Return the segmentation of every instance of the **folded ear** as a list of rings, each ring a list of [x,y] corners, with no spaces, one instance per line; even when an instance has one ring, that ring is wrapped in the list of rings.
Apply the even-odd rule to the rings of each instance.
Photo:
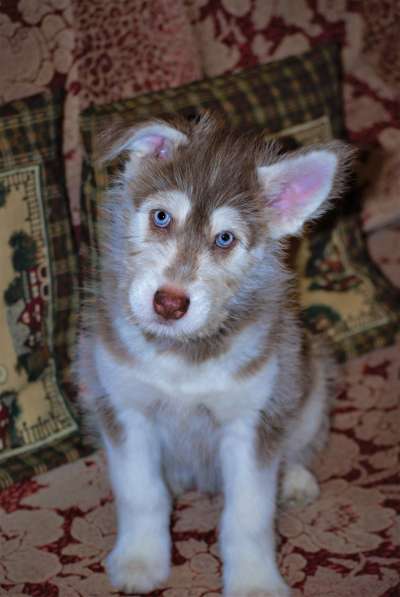
[[[329,200],[341,193],[348,165],[352,152],[348,146],[340,142],[334,142],[325,146],[318,146],[305,151],[301,150],[288,156],[284,156],[274,163],[258,168],[258,177],[264,192],[267,204],[269,230],[272,237],[276,239],[289,235],[295,235],[301,232],[304,223],[321,215],[329,206]]]
[[[121,124],[105,131],[99,138],[99,143],[98,162],[103,163],[112,160],[124,152],[128,152],[130,165],[135,165],[140,160],[144,158],[149,158],[166,160],[171,159],[174,151],[178,145],[186,143],[188,139],[187,135],[173,125],[161,120],[154,120],[132,127],[127,127]]]

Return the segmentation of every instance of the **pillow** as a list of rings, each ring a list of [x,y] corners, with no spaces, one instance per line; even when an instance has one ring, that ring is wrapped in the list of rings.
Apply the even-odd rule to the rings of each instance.
[[[77,269],[68,214],[61,151],[61,103],[47,95],[39,95],[26,100],[16,101],[0,108],[0,404],[0,489],[29,475],[45,471],[51,467],[73,459],[89,450],[80,441],[79,419],[74,407],[68,369],[69,361],[69,349],[74,338],[74,320],[76,276]]]
[[[223,111],[230,122],[240,130],[263,129],[268,137],[279,138],[286,148],[293,148],[311,143],[325,142],[345,134],[341,99],[340,56],[337,45],[328,44],[317,48],[300,56],[294,56],[235,74],[208,79],[179,88],[145,95],[129,100],[92,108],[84,112],[82,119],[82,133],[87,155],[84,167],[82,206],[82,258],[96,261],[97,235],[96,228],[97,208],[107,187],[112,169],[99,168],[93,160],[97,150],[96,141],[98,133],[117,120],[130,123],[176,111],[191,118],[202,108]],[[370,262],[353,215],[349,222],[341,217],[335,225],[330,218],[330,226],[312,231],[301,243],[294,259],[300,278],[300,294],[305,322],[314,331],[324,330],[332,340],[340,360],[392,342],[394,329],[399,326],[397,316],[386,296],[393,294],[388,284]],[[357,280],[357,283],[327,285],[315,292],[323,274],[335,278],[338,259],[332,262],[330,251],[340,256],[341,277],[348,280]],[[323,242],[327,258],[322,259],[317,256]]]
[[[81,231],[82,257],[87,257],[87,251],[92,250],[92,256],[95,260],[97,207],[107,186],[110,171],[96,167],[92,160],[96,155],[96,140],[98,134],[114,122],[126,121],[130,123],[171,113],[179,113],[190,118],[195,117],[200,109],[221,110],[232,125],[243,130],[258,128],[270,133],[278,133],[285,129],[292,129],[311,139],[323,134],[324,138],[341,137],[344,132],[340,85],[340,55],[338,45],[330,44],[300,56],[291,57],[281,61],[246,70],[234,75],[221,76],[196,82],[180,87],[142,95],[129,100],[120,101],[101,106],[93,106],[82,113],[81,129],[86,155],[83,166],[83,199],[81,207],[82,223]]]
[[[340,209],[334,215],[323,220],[315,229],[310,231],[300,242],[294,257],[295,265],[298,275],[300,300],[304,324],[315,333],[324,333],[332,342],[338,360],[342,362],[349,358],[359,356],[372,350],[393,344],[400,327],[400,316],[398,308],[400,301],[400,294],[382,274],[370,258],[363,237],[359,213],[344,214]]]

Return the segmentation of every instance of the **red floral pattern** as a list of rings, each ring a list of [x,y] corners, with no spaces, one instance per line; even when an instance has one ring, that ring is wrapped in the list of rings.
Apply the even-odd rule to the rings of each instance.
[[[51,89],[65,88],[66,92],[64,135],[63,140],[67,181],[74,223],[79,223],[79,204],[81,157],[79,138],[79,112],[91,103],[104,103],[133,96],[140,93],[180,85],[200,77],[201,69],[194,38],[181,0],[2,0],[0,8],[0,103],[22,98]]]
[[[363,595],[367,597],[396,597],[400,592],[398,565],[400,558],[400,476],[398,430],[400,426],[400,340],[396,347],[381,349],[348,363],[343,371],[343,384],[333,413],[331,442],[315,465],[321,484],[321,499],[304,509],[281,511],[278,522],[280,538],[279,564],[296,597]],[[1,102],[60,86],[67,87],[65,139],[69,186],[75,209],[79,184],[78,111],[89,103],[119,99],[147,90],[176,85],[200,76],[200,65],[180,0],[160,0],[156,3],[76,0],[6,0],[1,4],[0,25],[1,60],[0,69]],[[198,41],[206,74],[220,74],[304,50],[334,36],[345,42],[344,61],[346,72],[345,98],[348,124],[353,141],[364,143],[379,141],[384,155],[384,167],[369,189],[364,215],[366,228],[372,229],[390,221],[398,212],[398,160],[400,144],[399,105],[399,3],[391,0],[356,3],[349,0],[300,0],[295,2],[252,0],[185,0]],[[118,594],[110,588],[101,563],[115,540],[115,517],[112,497],[106,477],[102,453],[13,486],[0,494],[0,595],[30,595],[38,597],[74,597]],[[173,573],[165,586],[152,594],[167,597],[211,597],[221,594],[221,570],[216,531],[222,499],[192,493],[184,495],[177,504],[172,518],[173,548]],[[376,262],[400,288],[400,227],[372,233],[369,240]]]
[[[300,53],[325,41],[336,39],[343,44],[343,62],[345,74],[344,95],[347,125],[351,141],[361,145],[378,144],[378,150],[374,152],[372,162],[367,167],[370,185],[367,194],[363,215],[365,229],[369,231],[385,225],[400,217],[400,177],[392,175],[400,170],[400,5],[398,0],[369,0],[362,2],[347,0],[277,0],[270,2],[263,0],[186,0],[191,22],[198,38],[204,69],[209,76],[222,74]]]

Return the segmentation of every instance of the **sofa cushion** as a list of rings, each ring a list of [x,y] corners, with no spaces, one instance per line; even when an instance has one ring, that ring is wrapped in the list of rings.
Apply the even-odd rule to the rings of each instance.
[[[46,95],[38,95],[27,100],[17,101],[0,108],[0,404],[0,488],[31,474],[42,472],[53,466],[75,458],[85,452],[80,443],[79,418],[74,407],[69,372],[69,352],[74,336],[76,303],[77,265],[68,213],[60,148],[61,138],[61,102]]]
[[[86,260],[95,261],[97,248],[97,210],[109,182],[110,175],[119,164],[113,164],[106,169],[97,166],[95,162],[98,134],[113,123],[131,123],[172,112],[176,112],[191,118],[201,109],[211,109],[223,112],[232,125],[242,130],[263,129],[267,137],[278,138],[287,149],[344,136],[344,126],[342,112],[339,50],[336,45],[323,45],[310,52],[234,74],[208,79],[179,88],[141,96],[125,101],[92,108],[83,114],[82,129],[87,155],[84,169],[83,198],[82,256]],[[371,264],[362,238],[358,232],[358,220],[353,213],[348,221],[339,207],[335,215],[310,232],[300,244],[294,261],[301,279],[300,294],[306,324],[316,332],[323,327],[333,342],[340,360],[391,343],[398,325],[398,317],[392,305],[394,292],[376,269]],[[340,277],[347,283],[324,284],[323,292],[316,293],[317,286],[321,284],[321,276]],[[317,253],[321,245],[320,234],[324,235],[325,259]],[[336,255],[334,261],[330,251]]]

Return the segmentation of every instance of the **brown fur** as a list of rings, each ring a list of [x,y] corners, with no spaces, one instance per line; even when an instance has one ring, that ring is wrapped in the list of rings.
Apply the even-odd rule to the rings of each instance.
[[[260,347],[260,351],[258,355],[250,360],[239,368],[235,375],[236,378],[239,379],[254,375],[262,368],[263,368],[270,358],[273,355],[277,348],[279,343],[279,336],[278,329],[280,322],[277,318],[272,328],[265,336],[264,340]]]
[[[116,359],[118,361],[122,363],[132,364],[134,358],[128,353],[127,348],[117,333],[110,319],[109,313],[104,305],[99,305],[97,309],[97,332],[102,341],[109,351]]]
[[[101,396],[96,399],[95,406],[96,413],[99,418],[101,426],[103,430],[111,441],[116,444],[122,441],[124,433],[122,426],[117,419],[113,408],[106,396]]]
[[[301,332],[295,323],[295,315],[290,311],[281,313],[281,318],[276,320],[277,324],[275,331],[275,353],[278,357],[279,365],[279,372],[274,385],[272,399],[268,412],[264,410],[260,414],[260,420],[257,431],[257,457],[260,465],[264,465],[276,451],[279,445],[284,442],[290,422],[299,414],[304,398],[305,382],[301,365]]]

